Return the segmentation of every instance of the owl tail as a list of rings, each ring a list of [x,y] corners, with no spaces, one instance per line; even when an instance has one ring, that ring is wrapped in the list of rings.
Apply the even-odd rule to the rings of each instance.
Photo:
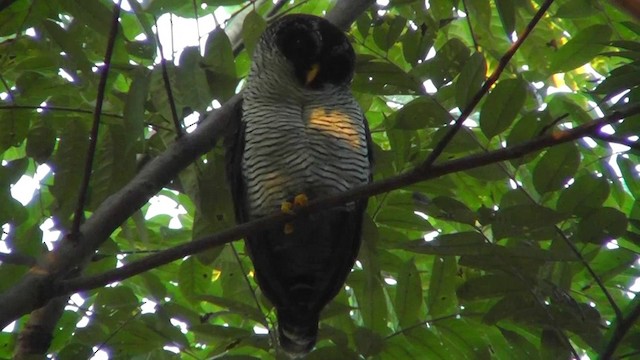
[[[278,320],[278,328],[279,342],[282,349],[290,358],[295,359],[301,358],[312,350],[315,344],[317,337],[319,314],[313,311],[300,311],[300,309],[289,309],[281,308],[277,310]]]

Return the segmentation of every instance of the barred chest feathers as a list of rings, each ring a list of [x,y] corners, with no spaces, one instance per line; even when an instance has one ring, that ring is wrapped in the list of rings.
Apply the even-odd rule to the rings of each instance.
[[[368,182],[369,169],[364,120],[361,110],[346,89],[344,94],[337,92],[325,94],[314,94],[313,99],[332,99],[331,103],[323,102],[306,101],[304,105],[296,101],[283,102],[281,98],[270,103],[264,93],[253,96],[247,92],[243,108],[245,127],[245,150],[242,161],[242,169],[245,177],[248,203],[252,216],[263,216],[277,211],[283,201],[299,193],[306,193],[312,198],[338,193]]]

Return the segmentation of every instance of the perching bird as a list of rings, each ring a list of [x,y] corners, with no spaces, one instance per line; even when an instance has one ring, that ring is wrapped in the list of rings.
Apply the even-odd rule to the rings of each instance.
[[[293,212],[311,200],[340,193],[371,181],[371,143],[369,129],[362,111],[349,90],[354,71],[355,54],[345,34],[325,19],[316,16],[296,14],[282,17],[267,28],[254,49],[253,62],[244,90],[241,123],[228,151],[230,156],[228,173],[234,200],[237,220],[244,222],[279,212]],[[359,200],[332,209],[297,219],[291,223],[275,226],[245,239],[245,244],[254,265],[256,279],[263,293],[276,308],[278,323],[278,337],[281,348],[292,357],[302,356],[312,350],[316,342],[320,312],[341,290],[356,258],[360,244],[362,223],[367,201]]]

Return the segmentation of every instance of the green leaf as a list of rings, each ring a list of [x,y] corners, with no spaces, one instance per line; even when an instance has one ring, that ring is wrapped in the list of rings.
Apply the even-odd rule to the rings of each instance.
[[[452,116],[444,108],[430,97],[426,96],[422,96],[413,100],[402,107],[395,115],[394,127],[399,129],[408,130],[415,130],[424,129],[428,127],[437,128],[450,122]]]
[[[594,15],[598,13],[598,10],[595,5],[593,0],[568,0],[560,5],[554,16],[561,18],[582,18]]]
[[[39,163],[44,163],[49,159],[54,149],[56,141],[56,135],[54,129],[50,126],[45,121],[38,117],[32,124],[27,135],[26,154]]]
[[[465,173],[473,177],[483,181],[499,181],[508,178],[508,174],[500,164],[490,164],[465,171]]]
[[[471,100],[480,89],[485,79],[485,75],[487,70],[484,56],[480,53],[474,53],[465,64],[456,82],[456,103],[460,109],[464,109],[469,104]]]
[[[439,196],[431,200],[431,202],[424,211],[428,215],[443,219],[449,220],[471,225],[475,225],[477,215],[463,203],[453,198],[444,196]]]
[[[413,324],[420,314],[420,310],[422,305],[422,286],[420,276],[416,267],[413,259],[409,259],[404,265],[398,275],[397,280],[397,284],[395,300],[394,304],[397,317],[401,328],[405,328]]]
[[[209,88],[210,94],[215,98],[226,100],[233,96],[238,82],[233,52],[231,42],[223,29],[217,28],[209,34],[205,46],[205,54],[202,63],[206,74],[206,78]]]
[[[632,162],[631,160],[622,156],[617,156],[617,162],[618,166],[622,174],[624,180],[624,184],[629,191],[636,200],[640,200],[640,175],[636,169],[637,163]]]
[[[541,194],[562,189],[566,185],[567,181],[573,177],[577,170],[580,163],[580,154],[576,145],[572,143],[568,143],[550,148],[537,163],[533,171],[533,184],[537,192]]]
[[[382,210],[381,210],[376,218],[376,222],[382,225],[388,226],[400,229],[421,231],[424,232],[428,232],[433,230],[432,225],[426,220],[415,214],[412,209],[396,208],[390,208],[386,207]]]
[[[112,16],[111,11],[104,3],[98,2],[90,2],[88,3],[82,0],[64,0],[59,3],[65,11],[71,14],[74,18],[79,20],[83,24],[91,28],[96,33],[106,38],[110,32],[111,26],[111,20]]]
[[[266,322],[265,317],[260,311],[253,306],[248,305],[241,302],[218,296],[212,295],[200,295],[195,298],[202,301],[204,301],[222,307],[239,314],[244,316],[266,327]]]
[[[29,164],[28,159],[24,158],[18,159],[6,162],[4,165],[0,166],[0,188],[8,190],[14,184],[19,181],[19,180],[25,173]]]
[[[508,329],[498,328],[504,337],[509,343],[513,352],[513,356],[517,358],[538,359],[540,358],[539,352],[535,345],[533,344],[524,337],[516,332],[507,330]]]
[[[382,285],[382,281],[379,275],[368,270],[369,271],[357,271],[351,274],[349,282],[354,290],[360,315],[365,326],[378,334],[382,334],[386,333],[387,325],[387,311],[385,294]]]
[[[530,141],[539,136],[544,124],[546,113],[534,111],[536,112],[530,112],[524,115],[515,123],[506,139],[507,146],[519,145],[525,142]],[[530,162],[540,153],[536,152],[524,156],[518,159],[512,160],[511,163],[515,166]]]
[[[487,275],[474,278],[468,280],[457,289],[457,294],[460,299],[467,301],[481,299],[492,298],[521,292],[529,290],[531,285],[524,281],[519,277],[501,274],[502,275],[495,274],[493,275]]]
[[[365,93],[382,94],[409,94],[420,93],[422,85],[417,82],[412,76],[406,73],[396,65],[388,62],[364,58],[358,58],[356,65],[356,74],[352,86],[354,90]]]
[[[367,328],[362,327],[358,327],[353,335],[355,340],[356,345],[358,352],[366,357],[374,356],[378,354],[382,351],[384,340],[380,335],[372,331]]]
[[[211,286],[211,276],[212,272],[210,268],[200,263],[196,257],[189,257],[181,263],[178,274],[179,286],[181,293],[188,299],[194,301],[199,297],[208,293]]]
[[[103,325],[114,330],[118,327],[120,322],[131,320],[131,315],[140,304],[140,302],[130,287],[126,286],[116,286],[118,287],[100,289],[97,294],[93,307],[96,314],[104,321]]]
[[[604,50],[613,32],[609,26],[598,24],[580,30],[552,56],[550,67],[550,72],[553,73],[570,71],[591,61],[597,55]]]
[[[483,133],[489,138],[502,133],[510,126],[523,107],[527,96],[527,90],[526,83],[518,79],[508,79],[498,83],[497,85],[488,96],[482,107],[479,122]]]
[[[0,153],[13,146],[19,146],[27,136],[32,116],[32,111],[12,109],[8,111],[4,110],[0,113]]]
[[[438,49],[434,58],[427,60],[416,66],[411,70],[411,74],[421,79],[430,79],[438,89],[450,82],[461,72],[470,54],[469,48],[463,42],[457,38],[452,38]]]
[[[375,26],[374,28],[373,35],[374,40],[378,46],[383,50],[387,51],[394,45],[404,29],[405,28],[406,20],[404,17],[398,16],[389,17],[384,17],[384,22]]]
[[[444,149],[445,153],[454,154],[458,154],[476,151],[480,149],[478,137],[473,132],[467,131],[458,131]],[[450,129],[449,126],[439,128],[432,136],[432,138],[429,144],[429,148],[435,147],[443,138]]]
[[[568,348],[563,338],[556,331],[552,330],[543,330],[541,338],[541,359],[567,359],[572,357],[571,351]]]
[[[63,348],[57,355],[61,359],[81,359],[86,358],[86,359],[90,358],[94,355],[94,351],[91,347],[77,343],[71,343]]]
[[[88,147],[88,130],[83,122],[77,119],[69,118],[66,125],[62,130],[60,137],[58,148],[54,156],[53,171],[54,169],[54,184],[50,187],[50,191],[56,200],[56,212],[61,219],[68,219],[68,216],[74,211],[77,202],[78,192],[83,177]]]
[[[578,177],[572,185],[561,193],[556,206],[557,210],[564,213],[574,213],[581,216],[595,208],[599,208],[609,196],[610,192],[610,187],[608,181],[603,177],[598,177],[592,174],[587,174]],[[618,161],[622,158],[618,156]]]
[[[53,40],[57,43],[61,50],[70,55],[73,60],[72,64],[77,70],[81,70],[86,74],[91,73],[91,63],[87,58],[83,50],[82,45],[73,35],[51,20],[47,20],[42,23],[43,28]]]
[[[180,57],[180,62],[181,66],[177,68],[176,87],[180,94],[180,98],[183,106],[187,106],[204,114],[206,108],[211,104],[211,95],[224,94],[224,99],[231,97],[235,90],[235,66],[233,64],[233,75],[229,75],[230,83],[219,83],[216,89],[217,92],[207,84],[205,73],[202,67],[202,63],[208,61],[201,58],[199,47],[185,47]],[[211,70],[210,63],[208,63],[206,69]],[[233,90],[230,86],[234,86]]]
[[[167,340],[166,335],[161,333],[157,329],[147,324],[142,320],[155,314],[143,314],[141,318],[125,323],[126,325],[110,334],[109,345],[113,351],[126,358],[132,358],[136,355],[145,355],[154,358],[158,358],[158,355],[151,355],[151,353],[157,349],[161,349]]]
[[[637,88],[640,84],[640,62],[636,60],[636,62],[628,64],[612,70],[609,74],[593,91],[593,93],[603,95],[605,100],[631,89]]]
[[[575,239],[576,241],[585,242],[590,242],[599,244],[607,240],[616,238],[623,235],[626,231],[628,222],[626,215],[617,209],[610,207],[604,207],[596,210],[583,217],[579,223]]]
[[[362,38],[366,38],[372,25],[372,21],[370,15],[366,12],[364,12],[364,13],[360,15],[356,21],[356,26]]]
[[[509,237],[514,237],[525,236],[536,239],[543,238],[553,232],[555,224],[566,218],[566,215],[561,214],[549,208],[534,204],[518,205],[508,207],[500,208],[495,215],[492,225],[493,235],[495,239],[501,239]]]
[[[434,0],[430,2],[430,11],[433,17],[438,20],[451,18],[453,15],[453,0]]]
[[[266,21],[259,14],[252,10],[245,18],[243,23],[242,34],[243,40],[249,56],[253,56],[254,49],[260,37],[266,28]]]
[[[433,45],[435,38],[435,31],[431,28],[427,27],[427,25],[423,23],[418,29],[407,28],[406,32],[401,38],[403,54],[405,59],[408,63],[416,65],[424,59],[426,58],[429,50]]]
[[[456,288],[457,284],[456,278],[458,277],[457,270],[456,258],[452,256],[438,257],[434,259],[428,292],[427,305],[428,312],[431,318],[436,318],[454,313],[457,308]]]
[[[506,34],[507,38],[511,39],[511,34],[515,33],[515,20],[516,16],[515,7],[512,0],[494,0],[501,21]]]
[[[150,72],[145,69],[134,73],[133,80],[127,96],[123,111],[125,132],[124,133],[125,138],[122,142],[127,152],[135,151],[136,143],[144,138],[145,105],[149,92],[150,83],[151,79]]]

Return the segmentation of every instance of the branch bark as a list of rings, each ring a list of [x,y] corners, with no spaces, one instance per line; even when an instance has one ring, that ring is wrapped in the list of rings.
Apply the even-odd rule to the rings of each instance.
[[[237,94],[220,108],[209,115],[195,131],[180,138],[169,149],[146,165],[129,184],[105,200],[85,223],[80,228],[75,241],[66,236],[57,244],[56,248],[39,259],[37,264],[16,284],[0,295],[0,328],[4,328],[13,321],[34,310],[45,306],[54,298],[53,284],[81,268],[113,231],[175,177],[183,169],[198,157],[211,149],[231,122],[238,121],[236,109],[241,99],[241,94]],[[344,29],[363,11],[372,4],[373,0],[340,0],[332,10],[327,14],[327,18],[338,26]],[[49,310],[43,308],[43,315],[55,315]]]

